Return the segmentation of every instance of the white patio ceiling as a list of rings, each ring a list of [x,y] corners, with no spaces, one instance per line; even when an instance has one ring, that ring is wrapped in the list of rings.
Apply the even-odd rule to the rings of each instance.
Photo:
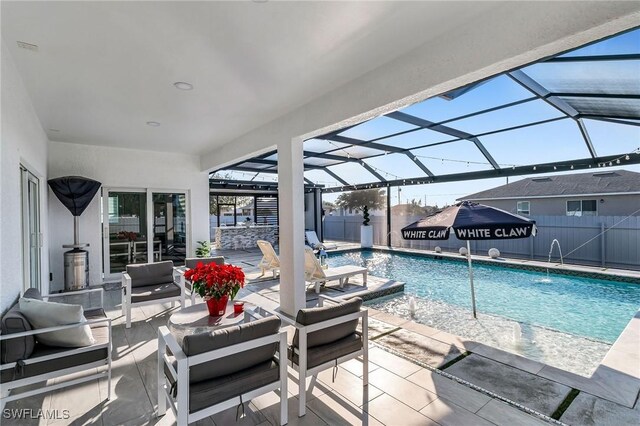
[[[75,143],[196,154],[213,151],[219,146],[294,109],[320,95],[338,87],[436,37],[447,29],[462,25],[497,5],[490,2],[267,2],[241,2],[2,2],[2,38],[9,48],[23,79],[41,122],[50,140]],[[177,81],[192,83],[193,91],[181,91],[172,86]],[[17,41],[38,45],[37,52],[18,48]],[[148,126],[146,122],[159,122],[159,127]]]

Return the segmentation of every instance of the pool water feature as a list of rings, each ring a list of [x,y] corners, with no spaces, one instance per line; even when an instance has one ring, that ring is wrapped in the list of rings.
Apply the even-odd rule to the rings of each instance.
[[[640,285],[581,277],[551,274],[483,264],[474,264],[476,300],[479,315],[477,323],[472,319],[468,269],[464,262],[405,254],[374,251],[357,252],[331,253],[328,262],[331,267],[354,263],[368,267],[370,274],[405,282],[405,295],[370,302],[370,306],[452,333],[488,344],[582,374],[587,374],[594,369],[640,306]],[[412,316],[409,307],[409,299],[414,297],[415,311]]]

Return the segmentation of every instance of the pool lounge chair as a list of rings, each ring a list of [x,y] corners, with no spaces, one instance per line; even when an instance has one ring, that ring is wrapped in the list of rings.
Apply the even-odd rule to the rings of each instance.
[[[276,277],[276,273],[279,273],[280,269],[280,264],[278,256],[270,242],[262,240],[257,240],[256,243],[261,251],[263,255],[263,257],[258,265],[262,271],[262,275],[265,275],[266,270],[272,271],[274,279]]]
[[[338,280],[341,288],[346,284],[351,276],[362,274],[363,278],[363,286],[366,288],[368,268],[352,265],[348,265],[332,268],[324,269],[310,247],[305,247],[305,281],[315,285],[315,292],[320,293],[320,286],[329,281]]]
[[[312,248],[317,249],[323,248],[327,250],[337,249],[337,245],[333,243],[324,243],[319,240],[315,231],[305,231],[305,234],[307,242]]]

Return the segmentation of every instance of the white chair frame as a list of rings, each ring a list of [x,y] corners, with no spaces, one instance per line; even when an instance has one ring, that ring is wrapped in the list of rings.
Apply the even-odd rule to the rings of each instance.
[[[195,298],[196,294],[193,290],[193,286],[189,291],[186,287],[186,282],[185,273],[187,269],[183,266],[179,267],[174,267],[174,274],[178,279],[178,284],[183,290],[185,294],[185,298],[188,294],[191,302],[192,307],[195,303]]]
[[[257,240],[256,244],[261,251],[263,256],[258,265],[261,269],[261,276],[265,276],[266,270],[271,270],[274,278],[280,273],[280,262],[279,257],[275,251],[272,244],[270,242],[263,240]]]
[[[0,404],[4,409],[4,403],[48,392],[100,378],[106,376],[108,381],[107,401],[111,398],[112,343],[111,318],[104,319],[95,319],[80,323],[36,329],[25,332],[4,335],[0,335],[0,340],[7,340],[49,332],[70,329],[95,324],[106,323],[108,328],[108,343],[100,344],[77,348],[71,348],[54,354],[26,359],[21,361],[26,365],[52,360],[104,348],[107,348],[107,358],[98,361],[34,376],[5,383],[0,383]],[[108,368],[95,374],[48,385],[46,383],[43,387],[10,395],[11,390],[21,387],[38,383],[75,373],[104,366]],[[103,308],[104,292],[102,288],[93,289],[74,291],[70,293],[62,293],[43,296],[43,299],[95,292],[100,291],[101,308]],[[0,370],[12,369],[16,367],[17,362],[1,364]]]
[[[283,426],[288,423],[287,358],[287,348],[286,331],[282,330],[276,334],[229,346],[189,357],[188,358],[166,326],[158,328],[158,402],[157,417],[163,416],[166,412],[167,401],[177,420],[177,426],[184,426],[248,401],[260,395],[279,389],[280,397],[280,422]],[[280,380],[234,397],[193,413],[189,413],[189,369],[193,366],[265,345],[270,343],[279,343],[278,359]],[[165,376],[164,366],[178,383],[175,401],[171,395],[169,384]],[[177,362],[177,371],[173,366],[166,352],[167,346]],[[254,315],[245,310],[245,317]]]
[[[176,276],[177,274],[175,269],[173,269],[173,283],[180,287],[181,291],[180,295],[166,298],[150,300],[141,302],[132,303],[131,299],[132,279],[126,271],[122,273],[122,315],[126,317],[126,329],[131,328],[131,308],[137,306],[153,305],[168,302],[172,303],[172,308],[174,307],[176,301],[180,301],[181,308],[185,308],[185,290],[184,281],[179,278],[176,282]]]
[[[362,356],[363,366],[363,387],[368,386],[368,312],[366,308],[360,308],[359,312],[346,315],[306,326],[298,323],[290,318],[280,314],[280,317],[284,322],[295,327],[298,332],[299,344],[299,348],[294,348],[298,355],[299,364],[297,366],[299,394],[299,417],[306,415],[306,397],[307,387],[306,378],[311,377],[310,387],[314,386],[317,379],[317,374],[336,365],[357,357]],[[363,346],[360,350],[309,369],[307,367],[307,338],[309,333],[329,328],[342,323],[354,320],[355,319],[362,319],[362,330]],[[324,306],[325,301],[333,303],[341,303],[341,300],[322,295],[319,295],[319,306]],[[293,363],[292,361],[292,368],[296,370]]]

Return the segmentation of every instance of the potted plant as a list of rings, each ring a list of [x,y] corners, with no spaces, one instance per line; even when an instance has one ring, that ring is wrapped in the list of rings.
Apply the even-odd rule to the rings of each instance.
[[[365,205],[362,210],[363,210],[363,222],[361,226],[361,248],[371,248],[373,245],[373,227],[369,224],[370,220],[368,206]]]
[[[201,258],[209,257],[211,251],[210,242],[208,241],[202,240],[204,241],[197,241],[198,246],[196,249],[195,254],[196,252],[196,257]]]
[[[207,264],[197,263],[196,267],[185,272],[185,278],[192,282],[194,292],[200,295],[207,304],[210,316],[220,316],[225,314],[227,303],[229,299],[233,300],[239,291],[245,285],[245,275],[242,268],[227,264],[221,265],[214,263]]]

